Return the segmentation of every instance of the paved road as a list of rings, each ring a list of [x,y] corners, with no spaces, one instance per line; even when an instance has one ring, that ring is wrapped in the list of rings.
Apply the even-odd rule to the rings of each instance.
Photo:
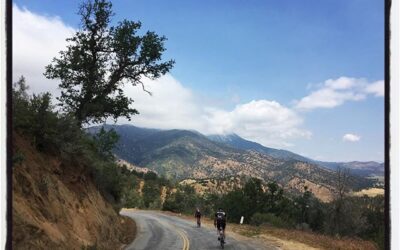
[[[121,215],[127,216],[133,218],[137,224],[138,230],[135,240],[128,246],[124,249],[133,250],[190,250],[220,249],[219,243],[217,239],[217,231],[212,227],[205,227],[197,228],[194,221],[189,221],[175,216],[171,216],[158,212],[150,211],[128,210],[122,210]],[[227,233],[225,249],[245,250],[258,249],[267,250],[278,249],[271,245],[266,245],[253,239],[244,240],[239,240],[234,238]]]

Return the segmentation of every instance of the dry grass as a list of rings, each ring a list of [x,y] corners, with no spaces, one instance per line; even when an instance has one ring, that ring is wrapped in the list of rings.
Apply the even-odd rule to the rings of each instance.
[[[260,227],[245,225],[232,225],[233,231],[243,235],[257,237],[267,240],[276,240],[280,244],[283,249],[295,249],[300,246],[293,243],[299,243],[308,246],[308,249],[314,248],[317,249],[354,250],[374,250],[379,248],[372,242],[354,238],[337,238],[316,233],[291,229],[282,229],[264,226]]]
[[[375,243],[356,238],[338,238],[312,232],[290,229],[283,229],[265,226],[260,226],[260,227],[248,225],[242,225],[229,223],[227,226],[227,233],[234,234],[238,234],[247,237],[256,238],[274,245],[281,249],[288,250],[324,249],[331,250],[377,250],[378,248]],[[195,221],[193,216],[177,214],[170,212],[163,212],[173,216],[178,216],[185,219]],[[202,218],[202,225],[209,227],[213,227],[213,221],[207,218]]]
[[[130,217],[122,217],[120,218],[121,230],[122,228],[121,242],[125,243],[121,248],[121,249],[130,243],[134,240],[136,236],[137,230],[136,224],[134,220],[129,218]]]
[[[384,195],[384,189],[382,188],[371,188],[367,189],[364,189],[358,192],[354,192],[353,195],[356,196],[362,196],[367,195],[369,197],[374,197],[380,195]]]
[[[134,222],[118,216],[114,209],[102,196],[84,167],[79,164],[65,164],[54,156],[38,152],[27,140],[15,134],[13,138],[14,150],[23,154],[24,160],[17,165],[13,166],[12,186],[13,192],[13,216],[12,241],[13,249],[80,249],[84,246],[95,246],[99,249],[117,249],[120,245],[129,243],[134,239],[136,228]]]

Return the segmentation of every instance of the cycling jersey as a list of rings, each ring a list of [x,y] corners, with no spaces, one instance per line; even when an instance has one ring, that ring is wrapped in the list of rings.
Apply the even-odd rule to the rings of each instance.
[[[226,213],[222,211],[219,211],[215,213],[215,215],[217,222],[224,222],[225,224],[226,220]]]
[[[222,211],[219,211],[215,213],[216,225],[219,230],[222,229],[226,230],[225,229],[226,225],[226,213]]]

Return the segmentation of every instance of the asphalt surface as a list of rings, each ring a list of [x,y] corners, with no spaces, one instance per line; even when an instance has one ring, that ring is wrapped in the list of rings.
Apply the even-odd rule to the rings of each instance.
[[[137,225],[137,234],[135,240],[124,249],[133,250],[189,250],[221,249],[219,243],[216,228],[203,226],[199,228],[195,224],[195,220],[190,221],[177,217],[153,211],[131,210],[122,210],[120,214],[134,219]],[[272,245],[268,245],[255,239],[237,236],[226,232],[226,240],[225,249],[245,250],[258,249],[266,250],[279,249]]]

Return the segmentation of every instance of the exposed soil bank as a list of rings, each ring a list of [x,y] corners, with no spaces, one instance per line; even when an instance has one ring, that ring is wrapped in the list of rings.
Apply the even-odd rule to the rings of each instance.
[[[79,159],[71,159],[70,163],[60,161],[58,157],[40,153],[26,140],[14,133],[13,149],[15,158],[20,158],[14,163],[12,180],[13,200],[12,237],[13,249],[82,249],[82,247],[94,246],[98,249],[118,249],[134,240],[136,229],[134,221],[118,215],[110,203],[105,200],[96,187],[86,169],[79,163]]]

